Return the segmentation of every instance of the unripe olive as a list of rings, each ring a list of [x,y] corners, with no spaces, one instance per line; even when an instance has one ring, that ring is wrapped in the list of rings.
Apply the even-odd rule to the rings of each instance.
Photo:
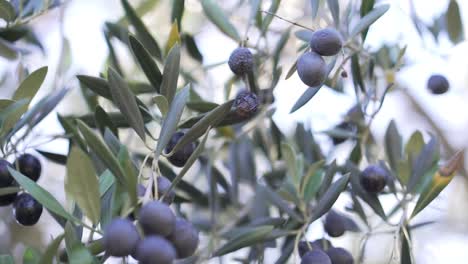
[[[448,81],[447,78],[442,75],[438,74],[434,74],[428,79],[427,86],[430,91],[434,94],[442,94],[448,91],[449,87],[450,86]]]
[[[338,54],[342,48],[342,38],[340,33],[336,30],[332,28],[326,28],[324,29],[318,30],[313,33],[310,41],[310,45],[312,50],[320,55],[325,56],[332,56]]]
[[[369,165],[360,175],[360,182],[364,190],[370,193],[378,193],[382,191],[386,185],[388,177],[389,177],[388,172],[383,168],[377,165]]]
[[[121,218],[116,218],[111,221],[106,227],[104,231],[103,240],[104,249],[108,255],[118,257],[122,257],[130,255],[134,253],[138,242],[140,238],[137,230],[134,224],[130,220]]]
[[[157,181],[158,197],[162,197],[164,194],[164,198],[162,201],[168,205],[172,203],[175,197],[175,193],[174,190],[171,190],[168,194],[167,192],[169,188],[171,185],[171,181],[169,181],[166,177],[160,176],[158,178],[157,176]]]
[[[27,193],[23,193],[18,195],[14,201],[13,208],[13,213],[18,223],[25,226],[31,226],[37,223],[41,215],[43,210],[43,206],[35,199],[31,195]]]
[[[29,178],[34,181],[38,180],[41,174],[42,168],[41,164],[38,158],[30,154],[23,154],[15,161],[15,165],[21,173]]]
[[[196,143],[194,141],[183,146],[177,151],[171,155],[168,159],[173,165],[179,167],[183,167],[191,155],[194,151],[196,147]],[[168,144],[167,145],[165,151],[166,153],[170,153],[179,141],[184,135],[184,133],[182,132],[176,132],[172,137]]]
[[[135,256],[140,264],[172,264],[176,258],[176,250],[170,242],[164,238],[160,236],[147,236],[142,240],[138,243]]]
[[[328,235],[332,237],[338,237],[342,236],[345,232],[346,230],[345,219],[338,213],[333,210],[331,210],[327,215],[325,219],[324,228]]]
[[[13,186],[14,180],[8,169],[9,167],[12,168],[14,167],[6,160],[2,159],[0,159],[0,188]]]
[[[177,218],[176,221],[174,230],[169,237],[169,239],[173,244],[176,249],[178,258],[186,258],[194,254],[198,246],[199,240],[198,231],[191,223],[186,220],[182,218]]]
[[[139,216],[139,222],[142,228],[146,235],[155,235],[168,236],[173,232],[175,224],[176,218],[174,214],[167,204],[159,201],[152,201],[147,203],[140,209]]]
[[[239,47],[234,50],[231,54],[228,61],[228,64],[233,73],[237,75],[244,75],[253,70],[254,60],[253,56],[249,49],[247,48]]]
[[[324,82],[327,76],[327,66],[325,62],[322,57],[318,54],[314,52],[307,52],[300,56],[297,62],[297,71],[300,78],[305,85],[312,87],[317,86]]]
[[[258,109],[259,103],[259,101],[257,95],[251,92],[247,91],[242,91],[237,95],[233,104],[234,110],[235,108],[236,113],[239,117],[248,118],[254,116]]]
[[[337,247],[339,248],[331,248],[326,251],[326,253],[329,257],[331,260],[332,264],[353,264],[354,262],[353,256],[346,249]]]
[[[331,260],[327,254],[323,251],[318,249],[317,250],[313,250],[308,252],[303,256],[301,260],[301,264],[332,264]]]

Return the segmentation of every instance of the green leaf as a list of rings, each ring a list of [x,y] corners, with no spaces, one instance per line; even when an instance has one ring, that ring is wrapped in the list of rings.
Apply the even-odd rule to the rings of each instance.
[[[35,71],[28,76],[20,85],[15,92],[12,99],[16,101],[22,99],[26,98],[30,101],[35,95],[41,86],[44,81],[47,74],[48,68],[49,67],[45,66]]]
[[[113,174],[121,184],[125,186],[126,181],[124,173],[118,161],[115,157],[110,150],[102,140],[102,139],[95,135],[93,131],[85,124],[81,120],[77,120],[78,129],[80,130],[88,145],[98,156]]]
[[[188,85],[179,91],[171,105],[166,117],[163,122],[161,130],[155,152],[155,158],[158,158],[162,151],[170,140],[175,132],[176,132],[177,126],[190,93],[190,86]]]
[[[20,191],[21,189],[18,187],[4,187],[0,188],[0,196],[3,195],[16,193]]]
[[[185,0],[173,0],[172,3],[171,22],[172,23],[176,21],[177,21],[178,27],[180,30],[181,28],[181,23],[184,12]]]
[[[318,13],[318,11],[320,4],[320,0],[312,0],[310,1],[311,3],[311,11],[312,19],[315,19]]]
[[[209,127],[213,127],[226,116],[229,112],[231,108],[233,101],[228,101],[209,112],[200,120],[191,127],[178,142],[174,147],[172,151],[167,155],[171,155],[177,151],[188,143],[193,142],[201,136],[207,131]]]
[[[15,264],[14,258],[10,255],[0,255],[0,264]]]
[[[23,264],[38,264],[41,257],[41,254],[39,250],[29,247],[27,247],[23,254]]]
[[[368,14],[373,8],[374,6],[375,0],[364,0],[361,2],[360,13],[361,18]],[[362,31],[362,40],[364,41],[367,35],[368,29],[368,28]]]
[[[11,174],[20,185],[40,203],[49,210],[65,218],[70,221],[76,221],[77,219],[65,210],[55,198],[51,194],[36,183],[20,173],[15,170],[11,168],[8,168]]]
[[[445,16],[447,27],[447,31],[450,39],[453,43],[457,43],[461,42],[464,38],[464,33],[463,24],[460,11],[459,6],[456,0],[451,0],[448,7],[447,12]]]
[[[288,172],[297,191],[299,189],[300,179],[301,176],[298,170],[296,162],[298,159],[298,155],[297,155],[295,150],[291,145],[286,143],[282,143],[281,146],[281,150],[282,154],[287,166]]]
[[[390,7],[391,6],[387,4],[383,4],[375,8],[364,16],[361,19],[354,27],[351,31],[350,36],[350,38],[354,38],[358,34],[363,31],[367,29],[376,21],[388,11]]]
[[[165,54],[169,54],[168,53],[172,48],[174,45],[178,43],[180,45],[181,42],[180,37],[179,28],[177,22],[178,21],[174,21],[169,34],[167,42],[165,48]]]
[[[213,256],[221,256],[245,247],[252,246],[263,241],[271,232],[275,228],[272,226],[266,225],[268,226],[261,226],[254,228],[249,232],[240,235],[227,242],[227,243],[213,253]]]
[[[303,178],[302,180],[301,189],[301,193],[303,197],[306,202],[307,203],[311,201],[320,189],[320,185],[322,181],[323,173],[320,169],[324,164],[324,161],[318,161],[310,166],[307,172]]]
[[[18,101],[17,101],[10,105],[0,113],[0,117],[1,131],[0,135],[4,135],[10,131],[21,117],[27,110],[29,102],[29,100],[27,99],[22,99]]]
[[[206,15],[212,22],[214,24],[224,33],[230,37],[237,42],[241,40],[240,36],[235,27],[231,24],[227,18],[228,17],[224,12],[219,6],[216,1],[212,0],[201,0],[202,7]]]
[[[121,0],[123,6],[127,17],[130,22],[135,29],[137,38],[149,52],[152,56],[162,60],[162,56],[160,48],[157,42],[152,36],[138,15],[128,2],[127,0]]]
[[[107,113],[102,107],[98,105],[95,110],[94,116],[96,123],[97,126],[102,134],[104,134],[105,129],[108,128],[114,135],[118,136],[118,130],[111,118]]]
[[[310,221],[312,222],[318,219],[327,212],[328,212],[338,198],[342,191],[344,191],[349,182],[350,176],[349,174],[343,176],[332,184],[328,190],[320,198],[317,204],[313,209],[312,215]]]
[[[156,104],[162,115],[164,117],[168,114],[169,108],[169,103],[168,103],[166,98],[162,95],[157,95],[152,98],[152,99],[155,104]]]
[[[299,98],[291,109],[289,114],[293,113],[299,109],[311,100],[317,93],[320,90],[321,86],[317,87],[310,87],[306,89],[306,90]]]
[[[66,248],[68,259],[70,264],[84,264],[82,263],[96,264],[98,263],[94,256],[90,252],[76,236],[73,226],[68,222],[65,228],[65,236]]]
[[[64,234],[62,234],[55,238],[47,247],[44,253],[40,259],[39,262],[39,264],[49,264],[53,263],[53,259],[54,260],[58,250],[61,243],[64,238]]]
[[[292,66],[291,66],[286,75],[285,80],[289,79],[296,71],[297,69],[297,59]]]
[[[137,193],[138,175],[138,171],[133,163],[131,159],[128,151],[126,147],[122,146],[119,153],[119,159],[121,166],[122,167],[126,177],[126,186],[125,186],[128,193],[131,201],[130,206],[134,207],[137,203]]]
[[[423,148],[413,163],[411,176],[409,180],[407,188],[410,193],[416,190],[418,186],[422,183],[423,176],[428,172],[435,166],[436,166],[439,159],[439,146],[437,138],[433,137]]]
[[[14,20],[16,17],[16,13],[14,8],[11,4],[11,3],[5,0],[0,0],[0,18],[5,20],[6,22],[10,22]]]
[[[150,54],[136,38],[130,35],[129,38],[129,43],[133,53],[138,62],[146,77],[157,92],[160,93],[160,88],[162,80],[162,75],[156,63],[153,59]]]
[[[395,120],[392,120],[389,125],[386,132],[385,137],[385,148],[388,160],[389,160],[390,165],[393,170],[396,170],[398,166],[398,162],[402,159],[402,140],[401,136],[398,131],[397,127],[394,121]]]
[[[279,8],[281,1],[282,0],[272,0],[271,3],[270,7],[268,11],[270,14],[267,13],[265,16],[265,17],[262,22],[262,35],[264,35],[267,31],[274,17],[272,14],[275,14]]]
[[[34,127],[53,111],[66,95],[70,89],[65,88],[65,89],[58,90],[54,91],[48,95],[43,98],[24,114],[24,115],[14,126],[7,137],[7,141],[14,134],[26,125],[30,128]]]
[[[327,0],[327,3],[331,13],[336,27],[339,28],[340,22],[340,11],[339,4],[338,0]]]
[[[16,60],[18,57],[20,50],[14,46],[14,44],[7,41],[3,39],[0,39],[0,56],[6,59],[11,60]]]
[[[203,62],[203,56],[200,51],[197,45],[193,36],[189,34],[185,33],[187,34],[183,34],[183,40],[188,52],[191,57],[200,62]]]
[[[268,186],[264,186],[264,187],[259,186],[258,188],[260,188],[264,190],[266,194],[268,200],[279,209],[287,214],[296,221],[301,223],[304,221],[303,217],[296,212],[280,195],[273,190],[271,190]]]
[[[286,44],[289,39],[291,30],[289,29],[283,33],[277,43],[273,55],[274,53],[273,60],[273,69],[277,69],[278,67],[279,60],[282,53],[282,51],[286,45]]]
[[[128,122],[133,128],[139,136],[144,142],[145,139],[145,128],[143,119],[140,113],[138,105],[134,94],[133,94],[128,86],[115,70],[109,68],[108,74],[110,91],[114,102],[118,107]]]
[[[362,92],[365,93],[366,90],[365,85],[361,71],[361,67],[359,62],[359,58],[358,54],[354,54],[351,58],[351,71],[352,73],[354,86],[356,91],[358,86]]]
[[[77,147],[72,147],[67,162],[67,177],[65,183],[65,189],[68,195],[72,197],[83,211],[86,216],[96,225],[99,221],[100,213],[100,198],[98,180],[94,169],[93,164],[87,154]]]
[[[415,216],[433,201],[440,193],[451,181],[453,179],[458,168],[462,166],[464,158],[463,156],[463,152],[457,152],[445,165],[441,167],[433,174],[430,182],[424,186],[422,191],[415,206],[411,215],[411,219]]]
[[[180,48],[179,44],[175,44],[170,51],[165,61],[164,70],[161,87],[161,94],[165,96],[169,104],[171,104],[177,89],[177,84],[179,75],[180,67]]]

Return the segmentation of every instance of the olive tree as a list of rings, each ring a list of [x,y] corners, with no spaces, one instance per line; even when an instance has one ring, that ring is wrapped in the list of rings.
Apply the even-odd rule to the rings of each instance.
[[[298,21],[278,15],[287,1],[241,0],[226,8],[223,1],[205,0],[195,1],[203,11],[197,14],[239,45],[220,64],[206,65],[197,43],[197,35],[185,29],[184,13],[191,12],[184,0],[170,0],[171,14],[157,20],[171,26],[167,38],[163,39],[157,29],[146,26],[142,19],[143,13],[158,8],[152,1],[145,1],[138,7],[125,0],[120,0],[125,15],[120,21],[106,22],[103,32],[109,51],[107,63],[100,76],[78,75],[64,88],[57,89],[31,105],[48,72],[47,66],[30,72],[25,68],[21,73],[20,82],[11,99],[0,99],[0,145],[2,152],[0,163],[0,206],[11,206],[12,213],[19,224],[26,226],[35,225],[44,213],[51,214],[63,230],[43,251],[28,249],[24,253],[23,263],[103,263],[110,257],[121,258],[124,262],[135,259],[142,263],[204,263],[209,260],[225,258],[245,263],[359,263],[365,260],[368,238],[379,232],[378,225],[385,224],[392,228],[385,233],[396,234],[392,259],[407,263],[413,263],[411,232],[432,222],[414,224],[413,219],[433,201],[450,182],[460,167],[463,155],[449,146],[439,133],[425,141],[421,132],[415,132],[405,143],[395,122],[389,123],[383,144],[376,142],[370,127],[385,102],[385,96],[400,88],[393,77],[405,62],[405,46],[385,46],[377,51],[370,51],[365,44],[368,29],[389,10],[390,6],[371,0],[356,1],[320,0],[303,1],[307,9]],[[292,114],[314,100],[314,96],[323,88],[345,93],[345,85],[352,86],[356,102],[339,125],[324,132],[336,146],[346,142],[354,145],[344,162],[333,160],[308,126],[298,124],[293,136],[285,135],[272,117],[276,109],[274,91],[280,81],[286,81],[296,73],[307,88],[291,109]],[[36,17],[64,4],[59,1],[0,0],[0,16],[5,22],[0,30],[0,55],[7,59],[24,60],[22,44],[42,47],[30,26]],[[34,135],[35,126],[48,116],[72,89],[79,90],[87,102],[87,114],[55,116],[65,131],[55,138],[67,139],[69,152],[65,155],[33,148],[18,149],[18,145]],[[38,183],[42,166],[38,155],[49,161],[63,165],[67,172],[63,187],[71,204],[65,205]],[[452,1],[437,27],[428,26],[413,16],[417,29],[431,31],[436,38],[441,31],[446,31],[454,43],[463,38],[457,1]],[[208,71],[227,64],[232,73],[224,87],[208,87],[223,95],[223,102],[203,95]],[[362,235],[359,253],[353,255],[350,250],[334,246],[330,238],[341,237],[349,232]],[[428,91],[436,96],[449,90],[449,80],[437,73],[427,81]],[[311,223],[322,223],[327,236],[310,242],[305,235]],[[351,201],[345,212],[333,206],[341,194]],[[122,46],[132,54],[133,62],[121,60],[116,45]],[[285,49],[292,41],[297,47],[292,65],[282,62],[292,54]],[[392,208],[383,208],[381,197],[394,197]],[[132,62],[139,72],[134,75],[125,71]],[[12,256],[2,255],[0,263],[14,263]],[[242,21],[232,21],[230,14],[238,14]],[[273,21],[283,24],[281,28],[272,27]]]

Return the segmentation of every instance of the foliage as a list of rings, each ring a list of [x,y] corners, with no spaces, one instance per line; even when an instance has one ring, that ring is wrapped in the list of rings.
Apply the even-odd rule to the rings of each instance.
[[[159,44],[153,33],[143,22],[138,12],[127,0],[121,0],[126,18],[119,21],[106,23],[104,34],[110,51],[108,63],[101,76],[77,75],[78,80],[89,105],[88,114],[57,117],[65,132],[58,137],[68,139],[69,151],[67,155],[37,150],[47,160],[66,166],[68,176],[63,186],[73,207],[63,206],[51,193],[13,168],[10,172],[22,190],[29,193],[46,208],[63,228],[63,234],[53,239],[43,253],[29,248],[24,254],[24,263],[52,263],[57,257],[75,263],[102,263],[107,258],[99,238],[104,228],[112,218],[130,216],[149,200],[163,198],[149,191],[142,197],[137,196],[137,183],[143,184],[150,190],[155,187],[156,177],[163,176],[171,180],[170,190],[175,190],[177,213],[188,217],[208,238],[185,263],[199,263],[245,249],[245,254],[236,254],[237,260],[246,263],[264,260],[265,248],[274,247],[280,251],[276,264],[297,258],[290,253],[296,250],[309,225],[329,212],[340,195],[349,196],[352,202],[348,213],[357,217],[350,219],[353,232],[372,232],[375,227],[369,220],[369,209],[389,225],[396,225],[402,263],[412,263],[411,244],[412,219],[435,199],[454,176],[462,155],[458,153],[445,165],[439,166],[439,147],[437,137],[425,142],[420,132],[416,132],[404,143],[394,121],[388,126],[383,147],[375,141],[369,127],[381,108],[386,95],[395,88],[391,78],[386,79],[377,73],[396,74],[403,62],[405,47],[385,47],[374,53],[367,51],[364,45],[369,27],[389,10],[390,6],[363,0],[359,6],[352,0],[344,7],[341,1],[310,1],[314,28],[326,20],[342,34],[344,47],[340,54],[324,58],[327,64],[327,79],[318,86],[309,87],[291,109],[293,113],[312,100],[324,85],[343,92],[343,82],[349,66],[357,104],[343,119],[357,129],[347,130],[344,125],[324,132],[331,137],[352,141],[354,145],[344,165],[332,160],[322,150],[311,129],[299,123],[292,139],[283,135],[272,117],[276,109],[271,97],[280,79],[292,76],[296,71],[296,65],[282,65],[284,47],[296,37],[300,45],[298,57],[307,50],[313,31],[299,24],[278,34],[276,43],[262,44],[272,32],[271,25],[285,1],[239,1],[242,7],[250,8],[249,28],[243,36],[219,1],[201,0],[200,4],[207,20],[228,37],[253,51],[256,68],[245,76],[233,76],[226,85],[225,102],[217,103],[200,96],[200,83],[204,82],[203,76],[193,74],[183,62],[189,58],[203,71],[209,71],[211,65],[203,65],[203,54],[197,47],[196,37],[184,29],[184,1],[172,1],[171,30],[165,45]],[[34,104],[30,104],[49,73],[45,66],[27,75],[15,91],[13,98],[0,100],[0,143],[4,159],[17,155],[17,144],[25,140],[43,118],[50,114],[68,92],[68,88],[53,91]],[[30,1],[0,1],[0,18],[6,22],[0,30],[0,55],[7,59],[17,59],[25,50],[15,43],[22,41],[43,48],[29,25],[33,18],[58,5],[58,1]],[[378,164],[390,174],[385,191],[377,195],[367,192],[359,183],[360,171],[368,164]],[[261,104],[254,116],[238,116],[234,104],[233,87],[241,91],[244,87],[259,96]],[[133,55],[134,61],[148,81],[136,81],[124,72],[114,48],[115,40],[120,41]],[[451,40],[455,42],[463,39],[457,3],[451,0],[447,14],[447,29]],[[181,169],[176,169],[167,159],[192,141],[198,145]],[[392,210],[385,212],[378,196],[394,195],[398,201]],[[169,153],[164,150],[175,132],[183,129],[185,133]],[[125,145],[123,135],[130,135],[145,149]],[[0,263],[14,263],[10,256],[0,256]],[[17,192],[18,188],[0,188],[2,194]],[[201,176],[194,180],[185,180],[189,172]],[[260,37],[259,41],[248,39],[254,30]],[[256,166],[256,160],[265,160],[268,166]],[[83,228],[92,232],[88,239],[83,236]],[[374,149],[384,147],[384,155],[376,153]],[[103,101],[111,102],[113,107],[104,107]],[[414,21],[421,28],[421,21]]]

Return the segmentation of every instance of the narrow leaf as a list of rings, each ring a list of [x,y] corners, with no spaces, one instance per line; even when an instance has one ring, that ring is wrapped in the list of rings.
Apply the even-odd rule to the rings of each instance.
[[[62,234],[55,238],[47,247],[44,253],[39,261],[39,264],[49,264],[53,263],[53,259],[54,260],[58,250],[61,243],[64,238],[64,234]]]
[[[424,187],[420,196],[412,213],[411,218],[415,216],[434,200],[440,193],[450,182],[454,178],[456,170],[461,167],[464,159],[462,152],[458,152],[448,161],[446,165],[442,166],[433,176],[431,182]]]
[[[95,135],[93,131],[85,124],[79,120],[77,122],[79,130],[80,130],[88,145],[98,156],[102,161],[108,168],[116,177],[119,182],[124,186],[126,181],[124,173],[118,161],[115,157],[110,150],[102,140],[102,139]]]
[[[240,36],[235,27],[231,24],[227,18],[228,17],[224,12],[219,6],[216,1],[212,0],[201,0],[202,7],[207,17],[224,33],[233,39],[238,42],[241,40]]]
[[[171,104],[177,89],[177,84],[179,75],[180,65],[180,48],[179,44],[175,44],[170,51],[165,61],[164,70],[161,87],[161,94],[165,96],[169,104]]]
[[[390,5],[387,4],[383,4],[373,9],[373,10],[363,17],[361,19],[354,27],[351,31],[350,38],[353,38],[358,34],[369,27],[389,10],[390,6]]]
[[[398,131],[398,130],[394,121],[392,120],[389,125],[386,132],[385,137],[385,148],[388,160],[392,169],[395,170],[397,169],[398,163],[401,159],[403,150],[402,149],[402,140],[401,136]]]
[[[37,92],[44,81],[47,74],[48,68],[49,67],[43,67],[39,69],[30,74],[20,85],[15,92],[12,99],[16,101],[22,99],[26,98],[30,100],[34,97]]]
[[[162,81],[162,75],[156,63],[153,59],[150,54],[140,42],[133,36],[129,36],[129,41],[131,49],[146,77],[157,92],[160,93],[160,88]]]
[[[254,228],[249,232],[236,237],[229,241],[224,245],[213,253],[213,256],[221,256],[245,247],[251,246],[257,243],[263,242],[264,238],[271,233],[274,228],[273,226],[259,226],[261,227]]]
[[[447,31],[450,39],[453,43],[457,43],[463,40],[464,39],[464,35],[463,24],[462,20],[459,6],[456,0],[451,0],[449,4],[447,12],[445,16],[446,20],[447,27]]]
[[[149,51],[152,56],[162,60],[162,56],[160,48],[158,44],[151,34],[142,21],[139,16],[131,6],[127,0],[121,0],[123,6],[127,17],[130,22],[135,29],[138,40],[142,43],[145,48]]]
[[[110,91],[114,102],[118,107],[128,122],[136,132],[143,141],[145,140],[145,128],[143,119],[140,113],[138,105],[134,94],[133,94],[128,86],[115,70],[109,68],[108,74]]]
[[[8,168],[11,174],[20,185],[40,203],[49,210],[71,221],[76,221],[76,218],[66,211],[60,204],[51,194],[36,183],[20,173],[15,170],[11,168]]]
[[[346,187],[348,183],[350,178],[349,174],[343,176],[331,185],[330,187],[319,200],[317,204],[313,209],[313,212],[311,217],[310,222],[312,222],[318,219],[327,212],[328,212],[338,198],[341,193]]]
[[[0,18],[5,20],[6,22],[10,22],[14,20],[16,17],[15,9],[14,8],[11,4],[11,3],[5,0],[0,0]]]
[[[155,152],[155,158],[158,158],[162,151],[166,146],[172,137],[172,135],[176,132],[177,126],[190,93],[190,86],[186,86],[176,95],[174,100],[171,105],[166,117],[163,122],[161,130]]]
[[[67,176],[65,184],[65,188],[68,194],[73,198],[84,213],[94,224],[98,223],[100,215],[100,198],[98,180],[94,169],[93,164],[87,154],[77,147],[72,147],[67,163]]]
[[[178,142],[173,149],[169,155],[171,155],[177,151],[188,143],[196,140],[206,132],[210,126],[214,126],[226,116],[229,112],[231,108],[233,101],[228,101],[209,112],[200,120],[191,127]]]
[[[340,11],[339,4],[338,0],[327,0],[327,3],[332,15],[333,19],[334,22],[336,27],[338,28],[340,24]]]

